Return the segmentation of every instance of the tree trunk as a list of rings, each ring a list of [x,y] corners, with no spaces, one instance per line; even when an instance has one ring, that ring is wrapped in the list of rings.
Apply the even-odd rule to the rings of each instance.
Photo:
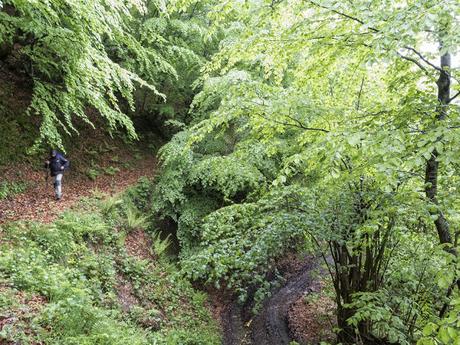
[[[443,121],[447,115],[447,108],[451,100],[450,97],[451,79],[450,75],[451,63],[451,55],[447,52],[441,56],[441,70],[437,81],[438,93],[438,108],[437,121]],[[439,203],[437,197],[437,190],[439,163],[438,159],[439,153],[436,149],[434,149],[429,160],[427,162],[425,176],[425,190],[426,196],[430,202],[437,206]],[[431,213],[437,216],[437,218],[434,222],[438,235],[441,244],[453,244],[453,240],[450,231],[449,223],[441,210],[437,210]],[[454,255],[458,255],[454,247],[447,250]],[[444,305],[439,315],[442,317],[446,310],[446,305]],[[455,278],[453,285],[455,282],[460,290],[460,279]]]
[[[450,54],[448,52],[441,56],[441,70],[437,81],[438,93],[438,111],[437,120],[442,122],[445,118],[447,113],[447,107],[450,101],[450,86],[451,82],[450,78],[451,58]],[[425,192],[428,199],[431,202],[435,205],[438,205],[437,194],[438,172],[439,168],[439,163],[438,159],[439,153],[436,149],[434,149],[429,160],[427,161],[425,177]],[[434,222],[438,235],[441,244],[453,243],[452,238],[447,220],[441,210],[438,210],[432,213],[438,217]]]

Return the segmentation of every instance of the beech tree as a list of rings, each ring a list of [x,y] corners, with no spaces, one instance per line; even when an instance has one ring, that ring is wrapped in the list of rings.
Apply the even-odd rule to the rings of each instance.
[[[271,261],[304,233],[315,242],[325,258],[332,256],[334,263],[329,265],[338,308],[339,341],[348,342],[451,343],[459,340],[456,323],[458,292],[453,287],[459,276],[454,230],[459,226],[459,208],[456,200],[458,173],[458,66],[452,66],[451,57],[459,52],[459,7],[458,1],[437,2],[433,1],[252,1],[218,4],[212,14],[214,24],[236,28],[221,44],[221,49],[204,70],[203,90],[195,99],[192,110],[196,120],[193,126],[178,135],[162,151],[164,171],[158,181],[156,207],[158,212],[178,222],[180,234],[190,253],[184,255],[193,277],[231,285],[238,289],[261,280],[252,273],[269,271]],[[243,181],[235,186],[234,164],[241,164],[252,174],[238,175]],[[209,166],[221,156],[220,168],[194,170],[195,165]],[[196,207],[196,193],[207,198],[207,208]],[[233,259],[224,258],[223,253],[236,253]],[[259,235],[252,239],[247,236],[255,232]],[[421,289],[428,298],[420,297]]]
[[[139,110],[139,102],[145,105],[147,97],[155,103],[164,104],[167,96],[162,90],[168,80],[186,79],[186,70],[195,70],[192,79],[198,73],[199,67],[204,61],[201,49],[204,44],[204,23],[203,19],[183,21],[170,10],[163,1],[150,0],[110,1],[40,1],[30,2],[7,0],[0,2],[0,59],[7,61],[12,56],[16,57],[13,62],[21,72],[29,78],[33,88],[32,100],[28,110],[31,115],[37,115],[40,120],[40,136],[37,140],[37,146],[44,143],[63,147],[62,134],[76,134],[75,121],[83,121],[93,125],[87,110],[91,108],[106,121],[109,132],[123,128],[132,139],[137,137],[132,121],[128,114]],[[141,101],[136,102],[140,95],[137,91],[143,89]],[[180,79],[176,68],[182,68]]]

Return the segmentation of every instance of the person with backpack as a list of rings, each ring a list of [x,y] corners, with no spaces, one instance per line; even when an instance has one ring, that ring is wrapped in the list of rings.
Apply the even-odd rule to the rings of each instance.
[[[55,196],[57,201],[61,200],[62,196],[62,179],[64,171],[70,166],[70,162],[60,153],[57,150],[53,149],[50,152],[50,157],[46,160],[45,164],[45,168],[50,170],[50,174],[53,178],[54,182]]]

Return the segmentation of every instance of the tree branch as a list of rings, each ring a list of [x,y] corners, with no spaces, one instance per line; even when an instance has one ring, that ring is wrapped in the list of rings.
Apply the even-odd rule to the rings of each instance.
[[[422,70],[426,73],[424,74],[430,75],[429,71],[418,61],[416,59],[400,54],[402,53],[397,52],[398,55],[405,60],[409,61],[415,64]]]
[[[419,52],[415,49],[411,47],[407,46],[404,47],[404,48],[413,52],[423,61],[427,64],[435,69],[440,72],[444,72],[444,70],[432,63],[427,59]]]
[[[330,11],[344,17],[356,22],[361,23],[359,24],[365,25],[365,22],[362,20],[358,18],[348,14],[344,13],[332,8],[319,4],[314,1],[308,0],[308,2],[316,6]],[[369,27],[370,30],[376,33],[377,33],[381,31],[373,27]]]
[[[454,100],[460,95],[460,91],[459,91],[447,101],[449,102],[447,103],[450,103]]]
[[[330,131],[322,128],[308,127],[302,124],[300,121],[293,119],[286,115],[283,116],[285,116],[296,122],[297,123],[290,123],[270,118],[256,112],[252,113],[266,120],[267,121],[286,126],[296,127],[304,130],[313,131],[318,131],[322,132],[327,133]]]
[[[305,0],[315,6],[325,9],[341,16],[345,18],[349,19],[362,25],[366,25],[366,23],[361,19],[335,9],[323,5],[311,0]],[[431,67],[438,71],[442,73],[447,73],[449,77],[459,81],[451,75],[449,71],[446,71],[431,62],[424,56],[418,51],[414,48],[409,46],[404,46],[404,48],[414,53],[424,62]],[[422,67],[419,61],[409,57],[402,55],[398,53],[399,56],[406,60],[414,63],[428,74],[426,68]],[[369,30],[375,33],[381,33],[381,30],[374,27],[368,27]],[[397,37],[393,37],[392,39],[397,40]]]
[[[307,130],[314,130],[318,131],[329,132],[328,130],[319,128],[315,128],[309,127],[305,125],[299,120],[289,115],[282,115],[293,121],[297,123],[300,128]]]

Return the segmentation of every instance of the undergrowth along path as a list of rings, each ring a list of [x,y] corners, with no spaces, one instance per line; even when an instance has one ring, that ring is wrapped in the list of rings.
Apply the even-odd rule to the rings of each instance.
[[[97,191],[110,194],[117,193],[136,183],[140,177],[153,177],[156,167],[155,155],[151,154],[144,157],[136,162],[134,167],[121,168],[120,170],[112,175],[104,175],[98,176],[95,180],[91,180],[86,176],[69,172],[64,174],[63,183],[63,198],[58,202],[54,198],[53,180],[50,176],[45,184],[45,177],[46,175],[44,171],[31,171],[26,173],[24,180],[29,186],[25,192],[0,201],[0,224],[12,221],[25,220],[33,220],[45,223],[53,222],[63,211],[71,207],[81,198],[88,196]],[[4,178],[8,180],[8,175]]]

